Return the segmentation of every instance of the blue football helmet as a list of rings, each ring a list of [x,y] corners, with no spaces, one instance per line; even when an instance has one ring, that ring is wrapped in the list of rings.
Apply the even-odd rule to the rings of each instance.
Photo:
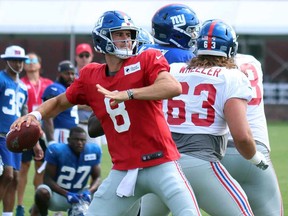
[[[175,46],[184,49],[195,49],[196,39],[198,38],[198,34],[200,30],[200,24],[199,20],[196,15],[196,14],[192,9],[185,5],[181,4],[170,4],[163,7],[158,10],[154,15],[152,19],[152,34],[154,38],[156,43]]]
[[[137,54],[138,44],[137,38],[138,36],[139,28],[135,26],[131,18],[126,14],[120,11],[107,11],[99,18],[92,32],[92,35],[94,46],[95,51],[105,54],[110,54],[115,55],[120,58],[124,59],[128,58]],[[115,31],[119,31],[120,30],[131,30],[132,50],[128,49],[118,49],[115,45],[112,39],[112,35],[111,33]]]
[[[146,30],[142,28],[139,29],[138,39],[139,47],[144,44],[154,44],[154,39],[152,35]]]
[[[215,19],[213,20],[208,20],[203,23],[201,30],[199,34],[199,38],[197,40],[197,55],[206,55],[221,56],[229,58],[233,57],[237,54],[238,44],[236,34],[232,27],[221,20]]]

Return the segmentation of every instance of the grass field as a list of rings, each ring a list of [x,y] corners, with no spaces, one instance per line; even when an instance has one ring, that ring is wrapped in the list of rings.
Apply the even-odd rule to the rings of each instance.
[[[288,155],[287,157],[288,149],[287,141],[288,139],[288,122],[269,122],[268,127],[270,139],[271,148],[272,148],[271,156],[276,173],[278,177],[280,188],[282,195],[284,206],[284,212],[288,212],[288,189],[287,185],[288,175]],[[29,181],[27,186],[24,201],[25,199],[24,206],[25,204],[26,215],[29,215],[28,210],[33,202],[33,195],[34,191],[32,183],[33,169],[30,169],[29,177],[30,175]],[[107,176],[111,166],[110,157],[107,152],[107,147],[105,144],[103,148],[102,175],[103,179]],[[203,216],[207,216],[207,214],[203,213]],[[2,213],[2,204],[0,207]],[[49,215],[53,215],[52,213]]]

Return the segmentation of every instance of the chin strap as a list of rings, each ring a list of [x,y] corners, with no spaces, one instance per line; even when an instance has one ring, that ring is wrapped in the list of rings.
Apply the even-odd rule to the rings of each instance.
[[[15,73],[16,73],[16,82],[19,82],[19,75],[23,69],[23,63],[22,66],[19,71],[16,71],[10,64],[8,60],[7,63],[7,64],[11,70]]]
[[[23,63],[22,66],[19,71],[14,70],[12,66],[10,64],[8,60],[7,63],[7,64],[10,69],[16,74],[16,78],[15,83],[16,81],[17,85],[15,92],[17,96],[18,95],[19,89],[19,79],[20,81],[19,75],[20,73],[23,69]],[[21,114],[21,110],[18,111],[17,109],[19,109],[18,106],[19,108],[19,103],[18,105],[19,101],[17,99],[16,102],[15,111],[16,113],[20,112]],[[17,116],[20,117],[20,116],[21,115]]]
[[[132,50],[122,49],[116,49],[114,53],[115,53],[116,56],[122,59],[126,59],[132,57],[133,55],[133,54]]]

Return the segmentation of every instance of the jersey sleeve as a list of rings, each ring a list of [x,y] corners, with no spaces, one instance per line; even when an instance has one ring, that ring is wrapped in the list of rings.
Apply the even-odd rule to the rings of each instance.
[[[161,51],[154,49],[148,49],[141,53],[145,62],[145,67],[144,65],[146,74],[147,85],[150,85],[154,83],[159,73],[165,71],[170,71],[170,67],[166,59],[162,53],[161,52]],[[148,66],[151,65],[152,65],[153,63],[153,67]]]
[[[90,158],[92,159],[93,157],[94,161],[93,159],[92,161],[92,165],[99,165],[101,163],[102,157],[102,151],[101,149],[97,144],[93,143],[86,143],[87,148],[87,152],[88,153],[84,154],[89,156],[84,156],[88,159]],[[95,158],[94,156],[95,154]]]
[[[99,68],[98,66],[101,65],[96,63],[92,63],[88,65],[81,69],[81,73],[79,77],[76,79],[74,81],[67,89],[66,92],[66,96],[69,102],[73,104],[84,104],[89,105],[89,101],[87,101],[87,99],[85,91],[87,91],[87,89],[84,89],[87,87],[87,83],[88,83],[90,79],[93,79],[93,74],[94,72],[97,73]]]
[[[56,86],[52,84],[52,85],[47,86],[47,87],[44,91],[42,96],[42,100],[45,101],[51,98],[58,96],[60,94],[59,90],[60,89],[56,87],[58,86]]]
[[[245,74],[240,71],[236,69],[234,71],[234,69],[229,72],[233,74],[233,76],[229,76],[229,79],[225,81],[227,82],[231,85],[227,85],[227,96],[226,100],[228,100],[230,98],[238,98],[246,100],[247,100],[248,103],[252,98],[253,94],[249,79],[245,76]]]
[[[60,145],[58,144],[53,144],[49,145],[45,152],[45,161],[46,161],[51,164],[56,165],[58,164],[57,153],[58,155],[57,150],[57,145]]]
[[[97,158],[96,163],[97,165],[101,163],[102,159],[102,152],[101,148],[97,145],[93,144],[95,145]]]
[[[82,82],[80,76],[77,80],[76,78],[73,83],[67,88],[66,92],[66,96],[69,102],[73,104],[84,104],[86,103],[85,96],[81,93],[84,87]]]
[[[195,56],[191,50],[187,50],[171,47],[167,47],[167,51],[165,53],[165,57],[170,65],[173,63],[187,63]]]

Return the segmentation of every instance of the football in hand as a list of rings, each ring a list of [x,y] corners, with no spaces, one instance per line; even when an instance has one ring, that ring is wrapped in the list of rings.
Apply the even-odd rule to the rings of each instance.
[[[40,130],[37,124],[32,122],[31,123],[29,127],[26,126],[26,122],[21,123],[21,128],[18,132],[18,130],[13,130],[8,132],[6,136],[6,143],[7,147],[11,152],[20,153],[31,149],[35,146],[39,139],[41,135],[40,134]]]

